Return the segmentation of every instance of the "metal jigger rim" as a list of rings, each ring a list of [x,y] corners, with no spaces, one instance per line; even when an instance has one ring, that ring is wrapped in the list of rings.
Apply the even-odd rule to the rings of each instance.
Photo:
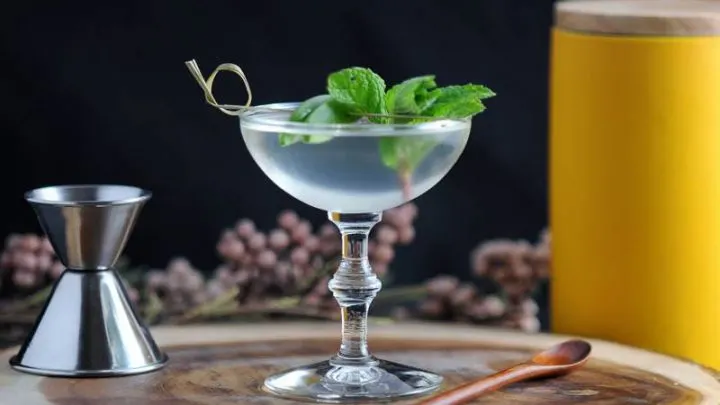
[[[114,206],[131,204],[135,204],[146,201],[152,197],[152,192],[142,188],[120,184],[75,184],[71,185],[64,185],[40,187],[27,191],[24,195],[25,200],[33,204],[74,207],[89,206],[95,206],[99,207],[106,206]],[[51,190],[88,189],[94,188],[98,189],[107,187],[120,188],[136,192],[136,196],[127,198],[108,200],[76,200],[78,201],[39,198],[38,195],[45,191]]]
[[[21,363],[17,355],[12,356],[9,361],[10,366],[17,371],[40,376],[51,377],[94,377],[98,378],[105,377],[115,377],[139,375],[155,371],[163,368],[167,363],[169,359],[168,355],[161,349],[160,353],[161,357],[158,361],[144,366],[134,368],[95,370],[90,371],[86,370],[70,370],[48,369],[26,366]]]

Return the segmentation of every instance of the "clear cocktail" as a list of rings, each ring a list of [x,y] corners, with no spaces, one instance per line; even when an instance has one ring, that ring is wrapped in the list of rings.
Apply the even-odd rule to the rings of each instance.
[[[368,234],[381,217],[381,212],[402,204],[426,192],[445,176],[458,159],[466,144],[471,128],[471,120],[441,120],[412,125],[380,125],[372,123],[332,124],[308,124],[288,121],[297,104],[277,104],[258,107],[240,117],[242,133],[250,153],[267,176],[282,189],[302,202],[326,211],[329,217],[340,229],[342,237],[342,256],[340,266],[328,285],[342,308],[342,339],[338,353],[327,361],[296,368],[271,376],[265,382],[265,389],[284,397],[312,399],[320,401],[341,401],[355,399],[383,399],[421,394],[433,391],[442,383],[442,377],[431,372],[375,358],[369,351],[366,337],[368,312],[371,302],[382,287],[370,266],[367,255]],[[427,144],[428,150],[404,182],[398,172],[382,161],[380,142],[390,138],[412,145]],[[309,134],[324,138],[322,143],[298,143],[282,146],[279,141],[280,136]]]

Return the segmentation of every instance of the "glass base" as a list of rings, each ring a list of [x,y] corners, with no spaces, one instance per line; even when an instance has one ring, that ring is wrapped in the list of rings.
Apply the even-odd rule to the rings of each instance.
[[[265,380],[264,389],[273,394],[290,399],[317,402],[338,403],[391,400],[403,397],[418,396],[431,393],[440,387],[444,377],[425,370],[383,360],[373,359],[369,365],[342,365],[332,359],[322,362],[287,370],[271,376]]]

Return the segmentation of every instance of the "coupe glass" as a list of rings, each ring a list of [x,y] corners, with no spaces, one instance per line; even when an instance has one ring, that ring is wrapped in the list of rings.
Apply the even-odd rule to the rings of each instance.
[[[263,388],[274,394],[288,398],[321,402],[346,402],[391,399],[426,394],[438,389],[443,377],[429,371],[376,358],[369,351],[367,339],[367,321],[370,304],[381,288],[381,283],[368,262],[368,239],[371,228],[381,220],[382,211],[401,205],[425,193],[445,176],[459,158],[467,142],[471,126],[471,120],[437,120],[414,125],[405,124],[391,125],[364,123],[342,124],[308,124],[289,121],[289,117],[298,104],[284,103],[256,107],[239,116],[242,135],[250,153],[263,172],[281,189],[306,204],[328,212],[328,218],[340,229],[342,241],[342,255],[339,267],[329,283],[329,288],[341,307],[342,323],[341,342],[338,352],[328,360],[287,370],[268,377]],[[399,175],[398,171],[385,164],[381,156],[380,142],[390,136],[410,149],[425,148],[426,153],[408,177]],[[313,143],[298,143],[282,146],[279,141],[280,135],[311,135],[323,142]]]

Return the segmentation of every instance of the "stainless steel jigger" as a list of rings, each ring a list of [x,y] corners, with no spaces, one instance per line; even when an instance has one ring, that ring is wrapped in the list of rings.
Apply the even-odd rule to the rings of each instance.
[[[151,192],[128,186],[102,185],[71,185],[36,189],[26,193],[25,198],[32,206],[59,259],[67,269],[57,281],[32,330],[17,355],[10,360],[11,367],[20,371],[49,376],[82,377],[118,376],[143,373],[161,368],[167,361],[166,355],[160,351],[146,327],[139,321],[120,278],[112,268],[121,254],[141,209],[151,196]]]

